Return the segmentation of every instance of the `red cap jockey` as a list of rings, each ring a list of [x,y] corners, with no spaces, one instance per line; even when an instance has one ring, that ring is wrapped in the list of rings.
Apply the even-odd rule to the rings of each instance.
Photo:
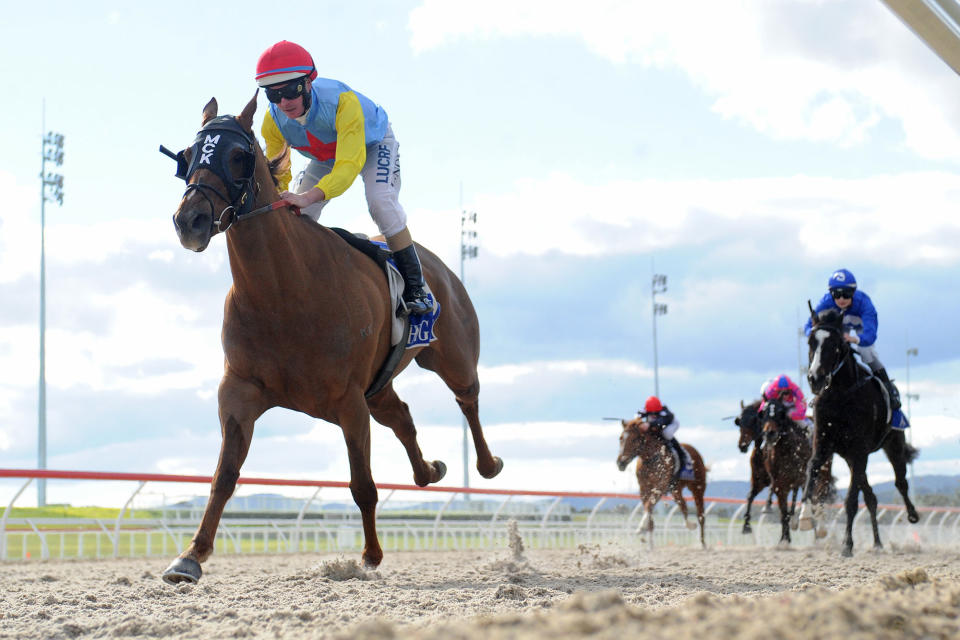
[[[644,411],[647,413],[654,413],[662,411],[663,407],[661,401],[655,396],[650,396],[646,401],[644,407]]]
[[[266,50],[257,61],[255,78],[259,86],[264,87],[289,81],[305,76],[311,81],[317,78],[317,72],[312,57],[302,46],[285,40],[277,43]]]

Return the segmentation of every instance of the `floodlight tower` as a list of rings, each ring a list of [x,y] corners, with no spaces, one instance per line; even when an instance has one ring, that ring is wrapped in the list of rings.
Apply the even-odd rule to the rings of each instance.
[[[56,201],[61,207],[63,203],[63,174],[47,172],[46,162],[50,162],[58,167],[62,165],[64,154],[63,150],[64,138],[62,134],[51,131],[45,134],[42,140],[41,169],[41,251],[40,274],[39,363],[38,432],[38,469],[46,469],[47,450],[46,425],[45,339],[45,317],[46,313],[45,294],[45,205],[47,201]],[[46,481],[42,477],[38,481],[38,506],[46,506]]]
[[[657,315],[667,315],[667,305],[656,302],[656,294],[666,292],[667,288],[667,275],[654,273],[652,277],[651,286],[652,308],[652,326],[653,340],[654,372],[655,396],[659,397],[658,357],[657,340]]]
[[[461,208],[461,233],[460,256],[460,278],[465,287],[465,262],[469,259],[476,259],[478,254],[476,223],[477,219],[477,213],[467,211]],[[462,425],[463,435],[462,439],[463,455],[463,487],[469,487],[469,460],[468,427],[466,416],[462,416]],[[463,497],[468,501],[469,493]]]

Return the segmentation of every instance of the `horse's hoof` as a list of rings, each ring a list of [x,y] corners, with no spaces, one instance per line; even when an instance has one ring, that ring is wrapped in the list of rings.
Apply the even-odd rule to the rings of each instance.
[[[202,569],[199,563],[195,560],[191,558],[183,558],[177,557],[162,574],[163,581],[170,585],[174,585],[182,583],[196,584],[199,580],[202,574]]]
[[[698,528],[698,524],[690,521],[686,521],[686,526],[688,530],[694,530]]]
[[[362,566],[364,570],[374,570],[378,568],[382,561],[383,555],[381,550],[379,556],[375,556],[372,554],[362,553]]]
[[[780,550],[786,550],[790,549],[790,541],[788,540],[780,540],[777,545],[777,549]]]
[[[815,537],[818,539],[822,539],[828,536],[828,530],[824,527],[818,527],[815,532]]]
[[[742,534],[752,534],[752,528],[749,524],[745,524],[742,530]]]
[[[799,525],[799,521],[797,517],[793,516],[790,520],[789,527],[790,525],[791,530],[795,531],[797,530]]]
[[[920,518],[918,513],[914,511],[909,513],[908,514],[908,521],[912,524],[914,524],[918,522]]]
[[[798,529],[802,531],[808,531],[813,529],[813,522],[812,518],[806,517],[800,517],[798,521]]]
[[[502,471],[504,464],[501,458],[497,456],[493,456],[493,460],[495,464],[495,468],[493,472],[488,474],[481,472],[482,476],[487,479],[491,479],[495,477]]]
[[[768,515],[773,513],[773,508],[769,505],[765,505],[761,510],[761,514],[765,514]]]
[[[853,555],[852,547],[844,547],[841,552],[842,557],[852,557]]]
[[[437,479],[433,482],[438,482],[444,478],[447,472],[447,466],[442,461],[438,460],[434,460],[432,463],[438,475]]]

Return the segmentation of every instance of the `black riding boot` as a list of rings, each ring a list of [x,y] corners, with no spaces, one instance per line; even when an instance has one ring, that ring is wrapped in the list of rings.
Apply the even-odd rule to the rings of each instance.
[[[431,298],[427,295],[424,289],[425,284],[420,261],[413,244],[392,254],[400,273],[403,277],[405,286],[402,297],[411,315],[422,315],[432,312],[434,308]]]
[[[692,468],[692,464],[686,451],[675,437],[668,441],[669,444],[679,457],[679,466],[675,471],[674,476],[674,480],[678,480],[683,472],[687,468]]]
[[[898,389],[889,378],[884,368],[874,371],[874,374],[885,386],[889,393],[890,399],[891,410],[895,411],[901,407],[900,397]]]

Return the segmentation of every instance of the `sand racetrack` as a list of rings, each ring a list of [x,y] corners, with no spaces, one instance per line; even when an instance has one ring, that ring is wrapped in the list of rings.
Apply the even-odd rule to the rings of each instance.
[[[0,638],[427,638],[436,640],[522,638],[777,638],[960,638],[960,554],[954,549],[893,548],[881,552],[859,550],[852,559],[842,560],[834,550],[713,549],[709,551],[681,548],[624,551],[610,546],[582,546],[575,550],[494,552],[466,551],[389,553],[379,571],[366,574],[357,565],[358,556],[313,555],[213,556],[205,565],[205,575],[198,585],[167,586],[159,578],[168,558],[0,564]]]

